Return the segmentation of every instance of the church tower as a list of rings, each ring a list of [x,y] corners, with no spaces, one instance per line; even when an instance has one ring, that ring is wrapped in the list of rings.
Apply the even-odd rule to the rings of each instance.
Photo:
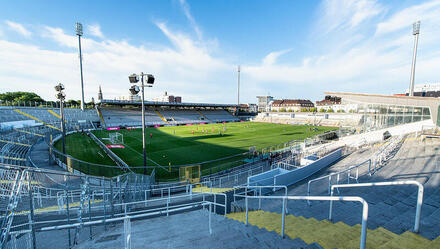
[[[101,86],[99,86],[98,97],[98,101],[102,101],[103,97],[102,93]]]

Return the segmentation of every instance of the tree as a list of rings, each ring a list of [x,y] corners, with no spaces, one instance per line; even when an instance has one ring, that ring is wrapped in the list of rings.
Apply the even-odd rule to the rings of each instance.
[[[281,107],[280,112],[286,112],[286,108],[282,108]]]
[[[79,100],[70,100],[66,101],[66,105],[67,104],[71,106],[80,105],[81,101]]]
[[[322,113],[326,112],[327,111],[323,108],[322,108],[318,111]]]
[[[20,91],[16,92],[8,92],[1,94],[0,95],[0,100],[5,101],[18,102],[18,101],[22,102],[25,101],[40,102],[44,102],[44,99],[43,99],[38,95],[34,93],[30,92],[23,92]]]

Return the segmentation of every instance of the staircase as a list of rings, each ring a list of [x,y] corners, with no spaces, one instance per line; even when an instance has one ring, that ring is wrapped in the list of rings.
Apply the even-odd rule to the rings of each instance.
[[[287,238],[283,239],[275,232],[253,226],[245,226],[243,223],[217,215],[212,215],[212,234],[209,234],[208,225],[208,210],[199,210],[184,213],[138,221],[132,222],[131,229],[132,248],[166,248],[224,248],[228,249],[245,248],[287,249],[323,249],[317,242],[307,243],[300,239],[293,239]],[[92,240],[86,241],[74,248],[78,249],[92,248],[97,249],[104,249],[123,248],[123,227],[119,226],[98,236]]]
[[[359,224],[352,226],[346,224],[342,222],[333,223],[327,220],[318,220],[314,218],[307,218],[300,216],[286,215],[285,220],[285,234],[291,239],[300,239],[306,243],[312,243],[316,242],[324,248],[336,248],[343,249],[358,248],[360,243],[361,226]],[[421,236],[408,231],[399,235],[381,227],[371,230],[370,228],[367,233],[367,248],[381,249],[396,248],[404,249],[405,248],[424,248],[428,249],[440,247],[440,237],[432,241]],[[252,225],[256,226],[261,229],[265,229],[268,231],[273,231],[280,235],[281,233],[281,214],[262,211],[249,211],[248,222]],[[228,218],[245,223],[245,212],[239,213],[232,213],[228,214]]]
[[[359,182],[372,182],[406,180],[415,180],[423,184],[425,189],[421,215],[421,222],[419,235],[411,232],[414,226],[417,195],[417,188],[413,186],[389,186],[346,189],[342,187],[336,195],[343,196],[358,196],[364,198],[369,205],[367,248],[440,248],[440,167],[439,163],[440,159],[438,152],[440,148],[440,141],[433,139],[407,139],[395,156],[384,166],[372,176],[365,175],[359,178]],[[308,243],[317,242],[325,248],[358,248],[360,236],[361,207],[358,203],[344,202],[335,202],[333,208],[333,223],[326,220],[328,216],[329,202],[314,201],[310,207],[305,201],[288,201],[287,206],[289,213],[286,223],[286,234],[291,238],[300,238]],[[267,212],[254,212],[255,220],[249,219],[250,223],[277,232],[281,229],[281,200],[263,200],[261,208]],[[306,195],[307,179],[290,188],[288,195]],[[327,195],[328,182],[324,181],[319,185],[313,187],[312,195]],[[340,168],[339,163],[309,179],[312,179]],[[249,201],[250,211],[259,209],[258,200],[254,199]],[[242,221],[242,214],[230,214],[230,218]],[[235,204],[244,207],[242,199]],[[351,156],[343,160],[348,160]]]

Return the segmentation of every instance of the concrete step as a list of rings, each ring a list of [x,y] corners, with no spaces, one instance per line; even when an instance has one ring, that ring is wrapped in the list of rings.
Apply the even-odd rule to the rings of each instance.
[[[361,225],[350,226],[341,222],[333,223],[326,220],[319,220],[312,218],[298,217],[291,215],[286,215],[285,220],[285,235],[293,239],[300,239],[309,244],[316,243],[325,248],[355,248],[360,245]],[[395,233],[382,227],[372,230],[368,228],[367,237],[367,248],[389,248],[383,245],[387,245],[391,248],[432,248],[440,242],[437,239],[432,241],[418,234],[406,231],[400,234]],[[262,211],[253,211],[249,213],[249,223],[257,226],[262,229],[275,232],[281,234],[281,214]],[[244,222],[245,218],[245,213],[234,213],[227,216],[238,221]],[[270,233],[264,236],[270,239]]]

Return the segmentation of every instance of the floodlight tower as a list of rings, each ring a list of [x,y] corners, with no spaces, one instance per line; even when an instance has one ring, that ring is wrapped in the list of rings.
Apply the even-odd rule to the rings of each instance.
[[[414,90],[415,72],[415,68],[417,51],[418,39],[420,31],[420,21],[416,21],[418,22],[413,23],[413,27],[414,43],[414,47],[412,63],[411,74],[410,81],[409,96],[414,96]]]
[[[237,91],[238,89],[237,96],[237,105],[240,105],[240,71],[241,69],[239,64],[237,70],[238,74],[238,86]]]
[[[79,56],[80,66],[81,84],[81,110],[84,111],[84,105],[85,107],[84,100],[84,88],[83,79],[82,60],[81,41],[81,37],[83,34],[83,27],[81,23],[77,22],[76,25],[76,35],[78,36],[79,48]]]
[[[144,96],[144,87],[152,87],[154,83],[155,79],[153,75],[149,74],[145,74],[141,71],[140,75],[134,74],[134,73],[129,76],[129,79],[130,83],[135,84],[139,82],[139,78],[141,78],[141,88],[142,104],[141,102],[142,110],[142,129],[143,149],[143,158],[144,174],[147,174],[146,166],[147,166],[146,148],[145,127],[145,117]],[[138,86],[136,85],[132,85],[130,89],[131,94],[136,95],[138,94],[140,90]],[[144,76],[146,79],[146,85],[144,85]]]
[[[66,153],[65,148],[65,133],[64,114],[64,101],[66,96],[64,92],[63,91],[65,88],[63,84],[59,83],[59,84],[55,86],[56,93],[56,97],[60,102],[60,108],[61,124],[62,140],[62,151],[64,155],[63,154],[64,158]]]

